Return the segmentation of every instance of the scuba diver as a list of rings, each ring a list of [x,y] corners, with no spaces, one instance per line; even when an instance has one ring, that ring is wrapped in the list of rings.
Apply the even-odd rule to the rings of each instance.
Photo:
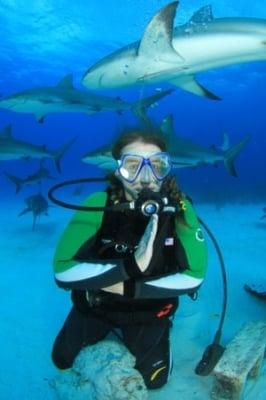
[[[55,251],[54,262],[55,281],[60,288],[71,290],[72,308],[53,345],[52,358],[55,365],[62,370],[71,367],[75,358],[81,349],[101,341],[111,332],[120,332],[119,336],[127,348],[136,358],[135,367],[143,377],[147,388],[154,389],[161,387],[168,381],[172,368],[172,359],[169,340],[173,317],[178,307],[179,295],[188,294],[193,298],[201,285],[205,276],[207,264],[207,246],[191,201],[179,190],[175,177],[170,175],[172,166],[163,138],[155,133],[135,130],[123,134],[113,146],[112,154],[117,163],[117,169],[109,175],[107,189],[90,195],[85,201],[85,208],[102,207],[102,211],[88,212],[80,211],[76,212],[64,231]]]

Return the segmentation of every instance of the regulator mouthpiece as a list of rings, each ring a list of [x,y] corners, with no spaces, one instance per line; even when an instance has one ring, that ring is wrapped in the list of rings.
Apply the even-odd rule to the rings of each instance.
[[[158,214],[162,212],[164,208],[164,206],[168,204],[168,200],[166,197],[162,197],[160,193],[158,192],[154,192],[148,189],[143,189],[140,193],[137,200],[135,201],[133,206],[135,210],[140,211],[143,215],[148,217],[154,214]]]

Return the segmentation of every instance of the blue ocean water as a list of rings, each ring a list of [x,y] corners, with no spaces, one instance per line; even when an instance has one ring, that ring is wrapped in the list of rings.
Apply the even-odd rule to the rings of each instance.
[[[87,68],[103,56],[119,48],[140,38],[149,20],[167,1],[135,1],[126,0],[91,2],[79,0],[72,4],[65,1],[8,1],[2,0],[0,4],[0,22],[1,44],[0,63],[1,67],[0,86],[1,95],[10,94],[33,87],[55,85],[66,74],[73,73],[75,87],[82,89],[80,80]],[[228,133],[231,144],[235,144],[247,133],[251,134],[251,141],[236,160],[237,178],[230,176],[221,163],[217,168],[210,166],[193,169],[183,169],[176,172],[182,189],[198,201],[246,201],[251,202],[264,201],[266,194],[265,176],[266,164],[265,157],[266,141],[264,132],[266,123],[265,114],[265,62],[253,62],[199,73],[198,80],[208,88],[222,98],[222,101],[212,101],[204,99],[178,89],[170,96],[162,100],[158,106],[149,111],[149,115],[157,124],[169,113],[173,114],[176,132],[205,146],[220,145],[222,132]],[[121,115],[116,113],[108,112],[91,115],[66,113],[48,115],[43,124],[38,124],[32,115],[15,113],[0,109],[0,128],[11,123],[15,137],[37,144],[45,144],[49,148],[56,148],[74,136],[78,138],[63,160],[61,178],[102,175],[103,172],[80,161],[81,154],[110,142],[115,134],[129,124],[136,125],[137,121],[128,110]],[[251,3],[243,0],[234,4],[212,1],[214,17],[233,16],[266,18],[266,10],[258,0]],[[38,160],[0,162],[0,169],[15,175],[19,170],[19,176],[23,177],[38,167]],[[119,96],[124,99],[132,101],[144,96],[154,93],[154,87],[134,88],[104,91],[103,94]],[[206,4],[202,1],[183,2],[179,6],[176,17],[176,25],[185,23],[197,9]],[[12,200],[14,186],[1,174],[2,191],[7,193]],[[56,174],[52,162],[47,161],[46,165]]]
[[[264,265],[266,260],[261,257],[265,229],[265,225],[260,224],[257,237],[254,219],[261,216],[261,205],[266,205],[266,184],[265,180],[266,162],[266,115],[265,111],[266,97],[265,90],[266,60],[210,70],[198,75],[198,81],[220,97],[222,101],[213,101],[196,96],[177,88],[174,92],[148,111],[150,118],[158,124],[170,113],[174,115],[175,129],[177,133],[206,147],[219,146],[222,140],[222,133],[226,132],[232,145],[238,142],[247,134],[251,134],[251,140],[235,161],[238,177],[231,177],[223,165],[178,169],[176,174],[182,190],[193,198],[194,203],[214,207],[226,204],[249,204],[250,215],[241,215],[241,227],[245,227],[246,218],[252,224],[254,236],[249,239],[249,228],[240,232],[241,239],[235,248],[230,227],[239,217],[239,208],[226,212],[219,217],[219,207],[217,207],[218,220],[213,225],[222,238],[226,255],[235,250],[235,259],[231,258],[229,264],[242,268],[241,256],[246,242],[250,256]],[[89,0],[78,0],[71,2],[64,0],[0,0],[0,34],[1,40],[0,63],[0,95],[5,96],[29,88],[54,85],[67,74],[73,73],[75,87],[83,90],[81,79],[87,68],[104,56],[140,38],[151,17],[162,7],[167,4],[168,0]],[[13,137],[53,149],[57,148],[75,136],[77,140],[62,159],[62,171],[60,175],[51,160],[46,160],[45,165],[57,180],[42,182],[41,190],[44,196],[53,182],[74,178],[103,176],[104,172],[98,168],[81,162],[81,156],[85,153],[110,142],[127,125],[137,126],[138,121],[129,110],[123,113],[105,112],[90,115],[68,113],[47,115],[43,123],[37,123],[33,115],[18,113],[0,109],[0,130],[12,123]],[[9,218],[17,223],[13,234],[7,223],[8,237],[18,240],[18,244],[9,247],[16,250],[16,272],[21,271],[19,263],[21,254],[25,260],[21,262],[23,267],[29,268],[30,276],[23,272],[23,290],[26,294],[24,303],[36,295],[38,308],[45,314],[55,303],[61,313],[49,315],[49,322],[40,322],[45,344],[41,350],[34,342],[33,348],[29,342],[29,361],[26,369],[22,356],[18,362],[21,371],[34,369],[30,362],[38,351],[44,371],[42,378],[51,362],[48,357],[52,341],[58,329],[58,314],[63,321],[69,307],[62,303],[62,293],[54,284],[51,278],[42,291],[35,265],[35,255],[31,258],[31,246],[42,252],[45,269],[40,272],[41,277],[52,276],[51,257],[55,244],[53,235],[58,237],[63,229],[62,210],[53,209],[48,220],[43,219],[41,229],[33,236],[29,217],[26,228],[14,213]],[[0,161],[0,191],[3,204],[16,204],[10,211],[17,212],[24,207],[24,198],[40,191],[39,185],[25,187],[16,196],[14,184],[7,179],[4,172],[23,177],[33,173],[39,166],[39,160]],[[263,2],[242,0],[235,2],[213,0],[211,3],[215,17],[256,17],[266,19],[266,9]],[[103,91],[104,95],[119,96],[125,100],[133,101],[152,94],[158,85]],[[176,24],[185,24],[195,11],[206,4],[203,0],[182,1],[177,9]],[[23,321],[20,287],[10,301],[14,303],[10,325],[7,312],[6,325],[13,333],[16,320]],[[243,294],[242,284],[250,271],[243,268],[241,278],[236,270],[232,267],[230,284],[239,283],[230,300]],[[85,189],[81,196],[68,198],[79,203],[88,191],[94,190],[93,185]],[[231,320],[227,326],[237,327],[239,320],[231,313]],[[203,342],[208,343],[209,327],[205,327]],[[222,232],[223,220],[227,222],[228,232]],[[58,303],[51,297],[47,287],[51,287]],[[255,304],[261,315],[265,312],[263,306]],[[247,319],[253,312],[253,303],[249,306]],[[40,399],[49,398],[43,395],[43,385],[40,390]],[[220,290],[220,280],[216,278],[217,290]],[[31,279],[33,287],[25,291]],[[11,359],[9,367],[13,372],[13,359]],[[13,284],[17,276],[8,278]],[[7,218],[3,207],[2,217]],[[9,306],[9,298],[3,304]],[[34,332],[35,338],[39,336],[39,332]],[[9,353],[4,357],[10,361]],[[166,83],[163,88],[172,87]],[[21,301],[21,308],[15,308]],[[233,311],[239,306],[234,304]],[[212,296],[216,289],[212,287]],[[6,257],[8,264],[11,258]],[[206,294],[207,303],[210,297]]]

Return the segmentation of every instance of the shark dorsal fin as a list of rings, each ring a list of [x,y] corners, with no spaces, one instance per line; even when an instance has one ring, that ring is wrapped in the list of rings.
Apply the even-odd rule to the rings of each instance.
[[[2,137],[9,138],[12,136],[11,133],[12,129],[12,125],[10,124],[6,126],[5,126],[2,131],[1,134]]]
[[[68,89],[72,89],[74,88],[73,85],[73,75],[71,74],[69,74],[65,76],[58,82],[57,87]]]
[[[167,143],[168,147],[171,147],[173,140],[173,136],[175,136],[174,131],[174,123],[173,116],[174,115],[170,114],[163,119],[160,125],[160,129]]]
[[[222,144],[219,148],[220,150],[224,152],[228,150],[230,146],[230,144],[229,137],[227,133],[223,132],[222,135]]]
[[[139,46],[137,55],[147,58],[147,57],[154,61],[158,61],[158,59],[162,59],[166,61],[168,59],[177,62],[179,58],[179,62],[183,62],[183,59],[175,50],[172,45],[173,29],[174,20],[177,6],[179,2],[178,1],[174,1],[160,10],[152,19],[148,25],[145,31]]]
[[[197,10],[192,16],[190,20],[189,19],[188,24],[194,25],[197,24],[201,24],[210,22],[214,19],[212,11],[212,6],[210,5],[206,5]]]

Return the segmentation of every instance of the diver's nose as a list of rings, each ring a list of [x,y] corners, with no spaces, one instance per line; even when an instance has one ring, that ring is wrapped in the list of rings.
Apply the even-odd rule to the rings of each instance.
[[[144,165],[140,173],[140,182],[145,184],[149,183],[153,181],[153,175],[151,169],[149,165]]]

